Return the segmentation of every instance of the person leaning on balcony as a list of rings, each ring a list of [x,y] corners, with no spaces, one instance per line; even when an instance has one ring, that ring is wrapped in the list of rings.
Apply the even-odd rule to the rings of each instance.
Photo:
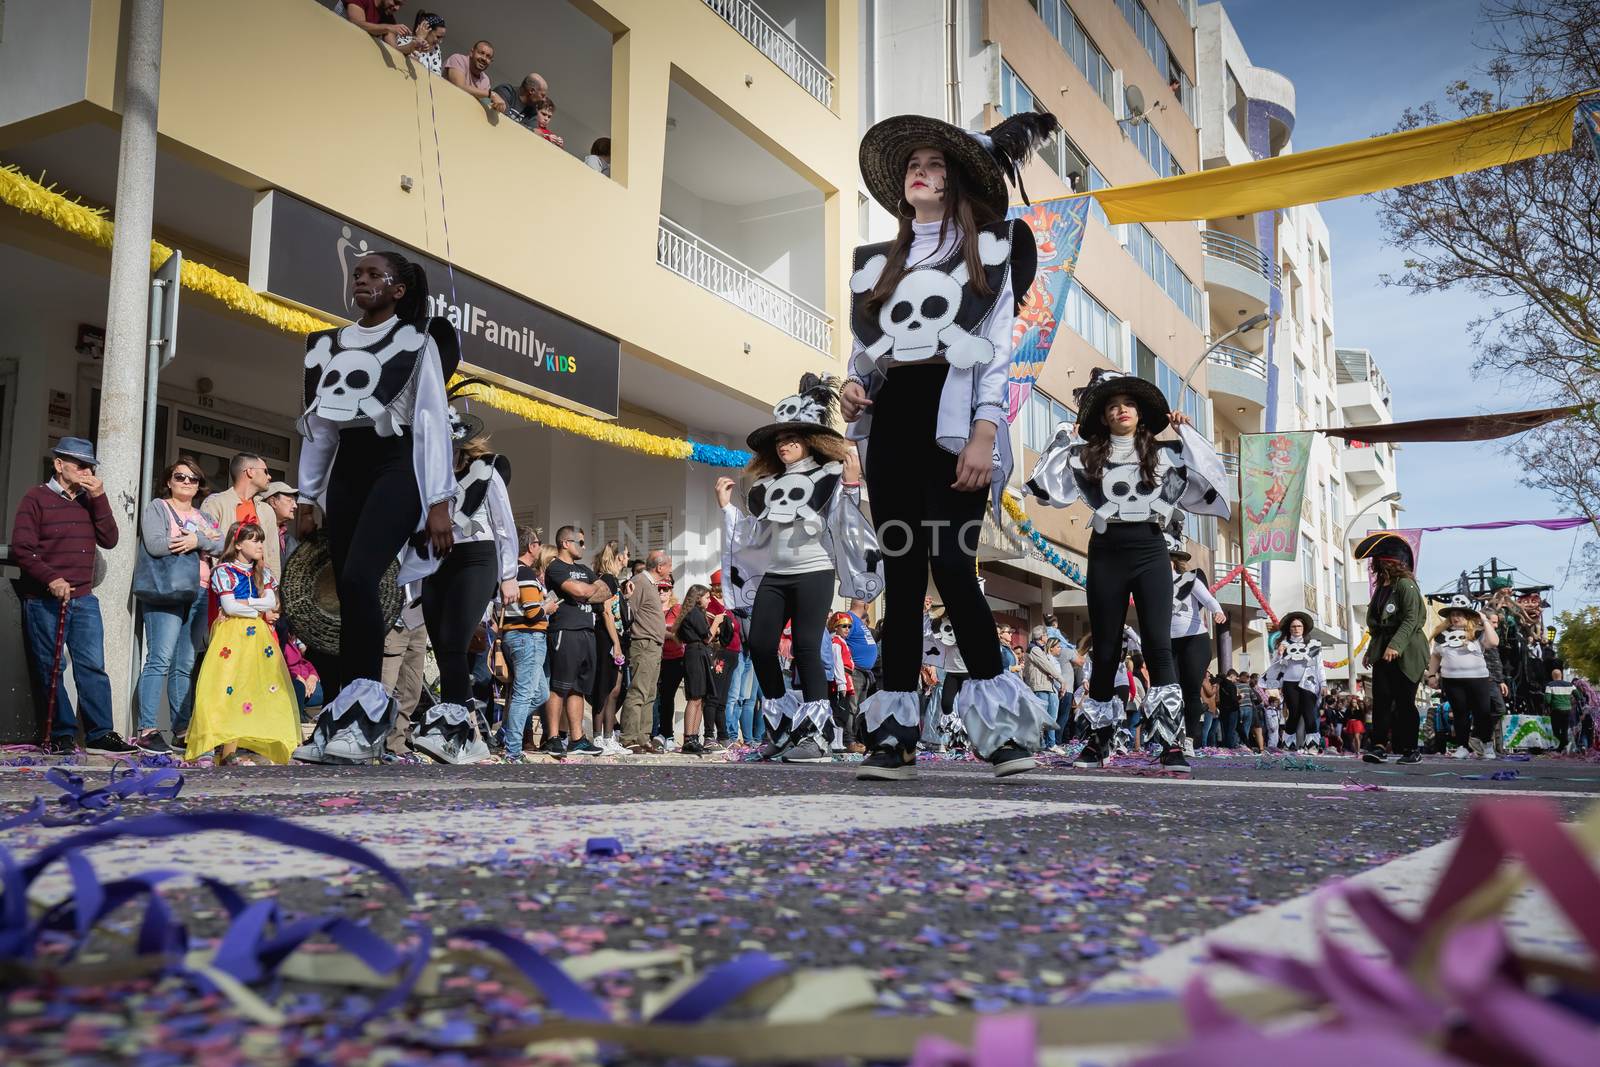
[[[549,125],[555,116],[556,105],[550,97],[546,96],[538,102],[536,109],[537,125],[533,127],[537,134],[557,147],[564,148],[564,138],[552,132]]]
[[[505,113],[508,117],[531,130],[537,130],[539,124],[538,105],[549,96],[547,81],[538,73],[529,73],[515,89],[508,83],[496,86],[484,102],[486,107]]]
[[[457,53],[449,57],[443,64],[444,77],[452,84],[492,107],[491,84],[488,71],[494,56],[494,45],[486,40],[479,40],[474,44],[470,53]],[[503,110],[503,106],[495,110]]]
[[[601,137],[592,142],[590,151],[584,161],[587,166],[609,177],[611,172],[611,141],[609,137]]]
[[[414,60],[437,76],[442,74],[442,44],[447,32],[446,20],[440,14],[418,10],[411,33],[402,35],[395,40],[395,47],[403,54],[412,56]]]
[[[398,21],[397,15],[405,0],[343,0],[342,12],[347,21],[358,26],[373,37],[387,37],[391,43],[406,32],[406,26]]]

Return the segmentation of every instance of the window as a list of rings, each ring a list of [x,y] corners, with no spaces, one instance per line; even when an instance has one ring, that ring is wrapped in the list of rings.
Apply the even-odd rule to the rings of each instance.
[[[1348,598],[1348,593],[1343,560],[1336,555],[1332,562],[1332,568],[1335,600],[1342,613],[1346,609]],[[1345,620],[1342,617],[1339,621],[1341,628]]]
[[[1162,139],[1149,122],[1123,125],[1130,137],[1159,177],[1164,178],[1180,175],[1184,172]]]
[[[1192,386],[1184,387],[1181,404],[1177,393],[1182,383],[1182,376],[1164,360],[1158,357],[1154,361],[1154,373],[1151,377],[1168,401],[1169,406],[1186,414],[1193,420],[1196,430],[1209,438],[1208,412],[1203,397]]]
[[[1074,279],[1069,285],[1065,317],[1066,324],[1117,367],[1127,370],[1128,364],[1123,338],[1123,322],[1102,305]]]
[[[1146,7],[1140,0],[1116,0],[1116,4],[1160,74],[1168,80],[1169,85],[1176,84],[1174,91],[1191,120],[1195,122],[1195,99],[1194,86],[1177,62],[1169,46]]]
[[[1200,291],[1178,266],[1164,247],[1142,223],[1129,226],[1128,250],[1140,266],[1167,294],[1197,327],[1204,329],[1203,308]]]
[[[1320,563],[1317,545],[1313,542],[1303,539],[1301,543],[1302,552],[1301,556],[1303,581],[1309,590],[1314,590],[1319,585],[1320,571]]]
[[[1239,137],[1248,144],[1249,139],[1248,122],[1248,100],[1231,66],[1225,66],[1224,105],[1226,109],[1227,117],[1234,127]]]
[[[1060,424],[1077,422],[1075,412],[1035,387],[1030,393],[1021,414],[1023,422],[1023,445],[1027,449],[1039,454],[1045,450]]]
[[[1298,359],[1291,360],[1293,369],[1292,374],[1293,386],[1296,408],[1302,412],[1306,410],[1306,401],[1303,377],[1303,368]]]
[[[1113,68],[1077,20],[1069,6],[1061,0],[1030,0],[1050,35],[1054,37],[1108,109],[1116,111],[1114,102]]]
[[[1038,155],[1074,192],[1107,188],[1109,184],[1101,172],[1063,131],[1059,131],[1039,150]],[[1028,110],[1047,111],[1042,102],[1027,86],[1008,63],[1002,62],[1000,112],[1007,117]],[[1110,223],[1099,201],[1090,199],[1089,214],[1109,229]]]

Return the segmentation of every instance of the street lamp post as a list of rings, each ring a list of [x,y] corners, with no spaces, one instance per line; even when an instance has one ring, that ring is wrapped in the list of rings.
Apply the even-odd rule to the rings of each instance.
[[[1402,495],[1397,490],[1370,502],[1346,522],[1341,532],[1341,549],[1344,562],[1344,577],[1345,587],[1343,591],[1346,595],[1345,617],[1347,640],[1347,685],[1349,694],[1353,697],[1356,683],[1356,660],[1355,613],[1350,584],[1353,578],[1353,564],[1349,533],[1359,519],[1376,507],[1398,501]]]
[[[1264,312],[1251,317],[1210,344],[1189,368],[1181,383],[1176,402],[1177,409],[1182,410],[1184,395],[1190,381],[1201,365],[1209,358],[1210,354],[1227,341],[1236,336],[1253,330],[1269,321],[1270,316]]]

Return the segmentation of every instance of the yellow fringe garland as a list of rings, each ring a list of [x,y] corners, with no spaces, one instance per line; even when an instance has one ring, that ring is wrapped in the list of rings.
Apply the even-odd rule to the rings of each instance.
[[[474,384],[462,394],[499,411],[598,442],[657,457],[688,460],[695,449],[690,441],[661,436],[588,416],[528,397],[501,386]],[[14,165],[0,167],[0,201],[26,214],[34,215],[69,233],[108,249],[112,244],[115,226],[102,209],[86,206],[26,176]],[[337,325],[259,294],[241,281],[202,264],[185,259],[179,276],[183,287],[211,297],[232,310],[255,318],[288,333],[303,335]],[[152,269],[164,264],[174,250],[158,241],[151,241]]]

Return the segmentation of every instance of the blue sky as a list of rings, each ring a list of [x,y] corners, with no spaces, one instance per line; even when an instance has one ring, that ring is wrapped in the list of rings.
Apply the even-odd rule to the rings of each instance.
[[[1431,99],[1443,103],[1443,89],[1450,81],[1474,77],[1485,56],[1472,43],[1482,32],[1476,0],[1351,0],[1317,4],[1304,0],[1229,0],[1224,6],[1254,64],[1280,71],[1296,84],[1294,146],[1301,151],[1389,131],[1405,107]],[[1402,253],[1384,244],[1373,203],[1355,198],[1319,205],[1333,241],[1335,344],[1370,349],[1392,387],[1397,421],[1520,408],[1518,392],[1497,379],[1472,376],[1473,350],[1466,326],[1478,311],[1479,299],[1466,292],[1418,296],[1381,284],[1380,274],[1400,272]],[[1523,486],[1503,443],[1406,445],[1399,464],[1405,526],[1440,525],[1514,518],[1543,518],[1572,513],[1558,500]],[[1596,601],[1582,589],[1582,573],[1568,565],[1582,531],[1549,533],[1530,527],[1502,531],[1429,533],[1424,537],[1419,579],[1428,592],[1493,556],[1516,563],[1524,573],[1557,586],[1551,597],[1559,611]]]

